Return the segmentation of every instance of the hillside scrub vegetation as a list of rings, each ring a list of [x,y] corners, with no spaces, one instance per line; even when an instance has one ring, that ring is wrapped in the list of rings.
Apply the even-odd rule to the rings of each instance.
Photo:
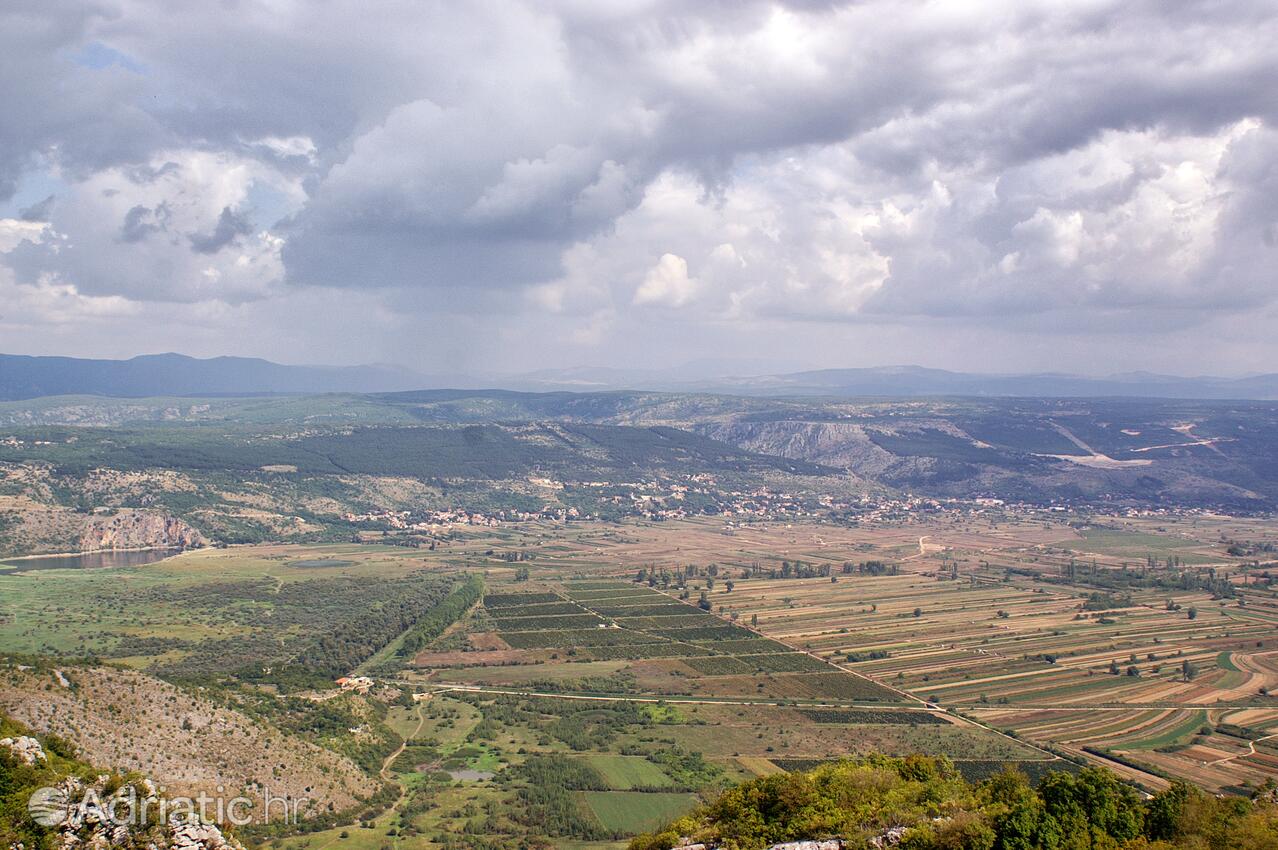
[[[725,850],[757,850],[788,841],[841,838],[848,848],[897,846],[903,850],[1170,850],[1271,850],[1278,847],[1278,810],[1272,789],[1265,789],[1253,799],[1214,797],[1180,781],[1147,801],[1104,768],[1087,768],[1078,773],[1051,772],[1034,788],[1024,775],[1008,770],[975,785],[964,780],[947,759],[918,756],[895,758],[878,755],[820,766],[813,771],[773,775],[748,781],[724,793],[718,799],[659,831],[633,838],[629,850],[670,850],[686,838]]]

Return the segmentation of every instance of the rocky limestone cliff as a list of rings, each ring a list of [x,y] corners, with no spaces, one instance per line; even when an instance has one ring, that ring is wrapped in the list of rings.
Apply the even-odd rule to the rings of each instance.
[[[91,517],[80,536],[80,551],[92,551],[110,549],[166,548],[198,548],[208,545],[207,539],[198,531],[180,519],[167,515],[134,511],[121,511],[114,514]]]
[[[870,477],[879,475],[898,461],[897,457],[875,444],[861,424],[837,422],[813,422],[782,420],[761,422],[745,421],[715,422],[694,429],[706,436],[754,452],[848,469],[859,475]]]

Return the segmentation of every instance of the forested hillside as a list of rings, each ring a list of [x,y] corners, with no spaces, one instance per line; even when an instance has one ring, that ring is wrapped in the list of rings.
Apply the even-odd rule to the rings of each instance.
[[[151,468],[248,472],[267,466],[313,475],[362,474],[495,480],[534,473],[573,479],[612,480],[622,474],[668,472],[827,474],[832,470],[873,486],[937,497],[991,497],[1024,502],[1218,508],[1249,512],[1271,510],[1278,502],[1278,409],[1273,402],[1111,398],[771,398],[648,392],[525,393],[497,390],[432,390],[383,394],[193,399],[48,398],[1,404],[0,461],[46,460],[62,470]]]

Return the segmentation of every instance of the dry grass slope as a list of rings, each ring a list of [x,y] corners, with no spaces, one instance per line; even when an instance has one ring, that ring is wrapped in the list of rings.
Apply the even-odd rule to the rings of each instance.
[[[298,739],[143,673],[99,667],[69,667],[50,673],[12,668],[0,671],[0,710],[42,734],[55,733],[72,741],[86,760],[108,768],[139,771],[175,793],[213,792],[218,786],[260,801],[263,788],[276,797],[285,795],[323,801],[339,810],[353,806],[357,797],[373,791],[370,780],[350,760]]]

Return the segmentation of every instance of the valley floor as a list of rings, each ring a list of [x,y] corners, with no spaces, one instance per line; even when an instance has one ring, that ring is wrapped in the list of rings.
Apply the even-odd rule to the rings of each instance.
[[[84,718],[60,725],[40,705],[59,674],[87,686],[104,676],[178,703],[200,682],[214,700],[186,731],[194,754],[201,729],[250,722],[263,740],[330,785],[340,764],[364,797],[382,780],[391,788],[361,814],[335,788],[324,791],[341,811],[327,829],[292,837],[260,836],[285,848],[465,847],[479,833],[518,847],[528,835],[552,835],[555,847],[607,847],[674,817],[734,781],[869,752],[944,754],[971,779],[986,776],[1010,762],[1031,775],[1099,763],[1154,791],[1181,776],[1214,791],[1245,792],[1278,773],[1278,605],[1272,566],[1238,551],[1263,551],[1278,538],[1278,527],[1265,521],[1198,514],[1179,517],[1086,517],[1010,512],[978,518],[922,518],[862,525],[726,523],[721,519],[615,525],[541,523],[458,531],[431,551],[369,544],[267,545],[196,551],[153,564],[101,570],[39,570],[0,576],[0,648],[40,664],[0,680],[0,707],[67,736],[114,724],[163,730],[144,705],[96,697],[80,704]],[[483,600],[462,606],[426,638],[365,616],[410,593],[438,602],[466,576],[483,576]],[[349,669],[290,685],[296,667],[340,625],[360,649]],[[111,763],[164,773],[166,766],[145,760],[146,736],[134,732],[129,745],[97,748]],[[191,781],[225,781],[244,761],[221,746],[197,757],[205,771]],[[367,674],[367,691],[337,689],[337,674]],[[90,655],[125,669],[87,667],[70,659]]]

